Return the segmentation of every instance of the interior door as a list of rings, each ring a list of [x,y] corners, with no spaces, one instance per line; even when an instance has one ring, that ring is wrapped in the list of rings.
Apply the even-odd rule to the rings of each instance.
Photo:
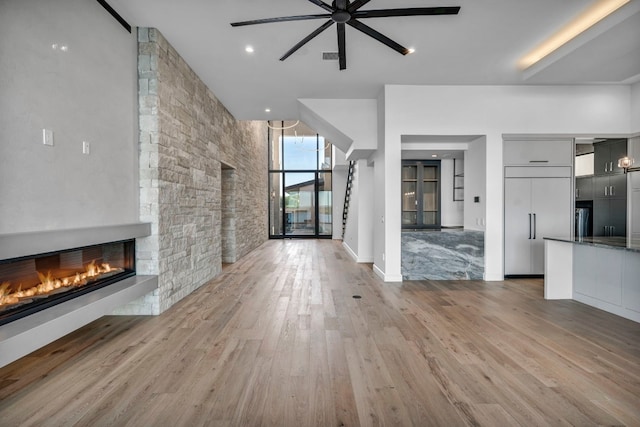
[[[505,222],[505,275],[520,275],[531,274],[531,239],[533,235],[532,225],[531,192],[531,178],[507,178],[505,181],[505,210],[504,214]]]
[[[533,178],[532,183],[532,212],[533,216],[531,248],[531,274],[544,274],[544,237],[570,238],[572,228],[571,201],[570,197],[571,191],[571,178]]]

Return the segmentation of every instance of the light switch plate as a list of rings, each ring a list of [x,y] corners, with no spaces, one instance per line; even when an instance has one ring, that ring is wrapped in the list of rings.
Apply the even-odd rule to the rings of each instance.
[[[43,129],[43,145],[54,146],[53,131],[49,129]]]
[[[90,154],[90,143],[87,141],[83,141],[82,144],[82,153],[87,155]]]

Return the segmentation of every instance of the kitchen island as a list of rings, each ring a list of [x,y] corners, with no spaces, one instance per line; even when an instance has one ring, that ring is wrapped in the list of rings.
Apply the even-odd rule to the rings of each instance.
[[[640,323],[640,240],[628,240],[623,237],[587,237],[577,240],[557,238],[545,238],[545,276],[544,293],[545,299],[573,299]]]

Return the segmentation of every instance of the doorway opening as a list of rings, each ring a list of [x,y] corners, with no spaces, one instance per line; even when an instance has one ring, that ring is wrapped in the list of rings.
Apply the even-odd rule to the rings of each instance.
[[[237,179],[236,170],[231,166],[221,163],[221,258],[223,264],[234,263],[237,259],[236,234],[236,193]]]

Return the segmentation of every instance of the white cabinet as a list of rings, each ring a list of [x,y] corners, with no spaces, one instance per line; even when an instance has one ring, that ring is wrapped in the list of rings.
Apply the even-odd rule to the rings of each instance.
[[[640,252],[618,248],[599,247],[586,244],[579,244],[569,243],[574,244],[573,253],[573,299],[636,321],[640,323]]]
[[[505,181],[505,252],[505,275],[544,275],[544,244],[543,237],[569,238],[571,234],[572,223],[571,208],[571,179],[567,177],[530,178],[524,177],[515,178],[507,177]]]
[[[572,165],[573,154],[574,150],[572,139],[562,139],[560,140],[505,140],[504,143],[503,157],[505,165],[522,166],[568,166]]]
[[[583,245],[574,245],[573,250],[574,263],[573,278],[574,283],[573,292],[579,294],[590,296],[594,296],[596,293],[597,282],[594,278],[594,271],[590,268],[585,268],[585,266],[596,266],[598,261],[596,251],[594,247]]]
[[[625,309],[640,313],[640,253],[626,252],[625,254],[624,263],[625,267],[623,270],[622,285],[622,303]]]
[[[545,279],[545,299],[561,299],[572,298],[581,302],[640,323],[640,251],[636,249],[605,245],[601,243],[596,245],[585,242],[577,242],[570,239],[562,240],[546,240],[546,258],[548,262]]]

